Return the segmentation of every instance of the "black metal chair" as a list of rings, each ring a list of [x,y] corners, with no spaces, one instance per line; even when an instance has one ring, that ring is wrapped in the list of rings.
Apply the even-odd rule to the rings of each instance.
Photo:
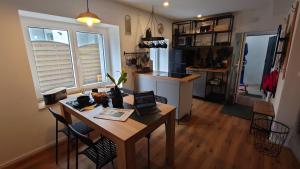
[[[56,150],[55,148],[56,154],[56,164],[58,164],[58,133],[64,133],[67,137],[67,168],[69,169],[70,150],[70,141],[74,139],[76,137],[70,133],[68,126],[69,125],[65,118],[52,110],[54,109],[48,108],[48,109],[55,118],[56,120]],[[82,122],[78,122],[70,125],[71,126],[76,129],[76,130],[82,134],[86,135],[90,135],[88,134],[93,131],[93,129],[89,127]],[[58,122],[59,122],[66,126],[65,127],[61,129],[58,129]]]
[[[155,98],[156,102],[161,102],[159,103],[167,104],[168,102],[167,98],[160,96],[155,95]]]
[[[121,91],[123,91],[123,93],[133,95],[134,93],[134,91],[130,89],[126,88],[122,87],[124,88],[121,88]]]
[[[76,141],[76,169],[78,169],[78,156],[81,154],[85,155],[89,159],[96,164],[96,169],[100,169],[108,163],[111,162],[114,169],[114,166],[113,161],[116,156],[116,145],[110,140],[104,137],[101,137],[98,141],[94,142],[86,136],[82,134],[78,131],[71,125],[69,125],[69,128],[71,132],[75,137]],[[88,147],[83,150],[84,151],[79,152],[78,149],[78,140],[79,140]]]
[[[150,169],[150,141],[151,135],[153,131],[146,136],[147,140],[148,150],[148,168]],[[167,98],[160,96],[155,95],[155,98],[156,102],[161,102],[159,103],[167,104],[168,102]],[[166,123],[165,124],[166,126]]]

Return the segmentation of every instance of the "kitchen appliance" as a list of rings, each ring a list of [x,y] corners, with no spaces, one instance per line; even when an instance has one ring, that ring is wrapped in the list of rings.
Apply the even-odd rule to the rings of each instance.
[[[193,60],[194,52],[196,51],[189,50],[177,49],[173,49],[171,52],[170,58],[169,61],[169,72],[180,73],[186,73],[186,67],[192,66],[193,64]]]

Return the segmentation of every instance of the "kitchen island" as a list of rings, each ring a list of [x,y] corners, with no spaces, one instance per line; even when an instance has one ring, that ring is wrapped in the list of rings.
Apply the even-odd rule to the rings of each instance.
[[[168,103],[177,107],[176,112],[176,120],[180,119],[184,116],[189,114],[191,111],[192,99],[193,81],[201,77],[195,74],[194,75],[186,74],[160,72],[154,71],[156,72],[144,73],[135,73],[135,91],[154,91],[155,95],[166,97],[168,99]]]

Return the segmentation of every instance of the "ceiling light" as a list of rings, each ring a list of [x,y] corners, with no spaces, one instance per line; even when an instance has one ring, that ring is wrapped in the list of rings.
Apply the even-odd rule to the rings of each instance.
[[[89,0],[87,0],[87,11],[79,14],[76,18],[77,21],[82,23],[86,23],[88,26],[92,26],[95,23],[100,23],[101,21],[99,17],[95,14],[89,11]]]
[[[202,16],[203,15],[199,14],[198,13],[197,18],[201,18]]]
[[[164,2],[163,5],[164,7],[168,7],[170,5],[168,1]]]

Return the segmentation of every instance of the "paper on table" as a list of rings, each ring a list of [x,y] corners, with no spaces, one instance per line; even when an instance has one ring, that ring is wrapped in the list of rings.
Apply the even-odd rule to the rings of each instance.
[[[125,109],[109,108],[103,108],[99,114],[93,117],[95,118],[104,119],[120,121],[126,121],[134,111],[134,109]]]

